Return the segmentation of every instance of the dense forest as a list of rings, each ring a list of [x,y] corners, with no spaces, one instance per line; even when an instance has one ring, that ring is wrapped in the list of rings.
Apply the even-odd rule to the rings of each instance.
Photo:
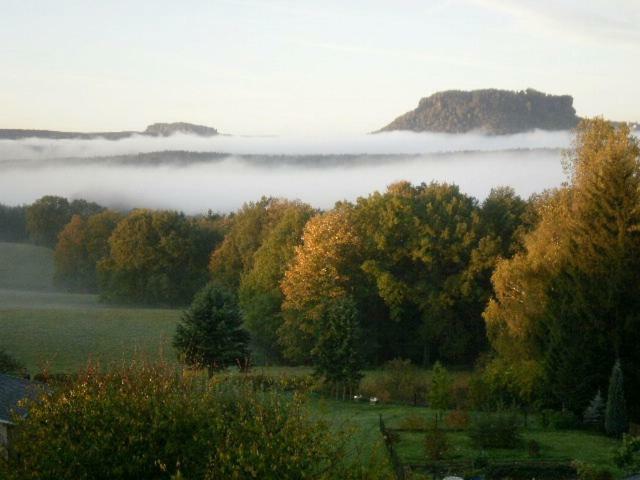
[[[176,212],[139,209],[118,213],[89,202],[47,196],[28,206],[1,207],[2,241],[27,241],[55,249],[56,283],[67,290],[98,292],[106,302],[184,307],[207,282],[212,301],[201,291],[199,301],[232,302],[244,329],[250,334],[254,358],[269,363],[316,364],[329,361],[323,355],[327,345],[342,345],[345,364],[357,357],[366,365],[378,365],[399,357],[422,365],[445,364],[474,366],[504,401],[569,409],[580,415],[599,391],[607,391],[611,369],[619,360],[631,415],[638,419],[640,412],[630,396],[640,390],[640,317],[637,303],[640,296],[640,149],[627,127],[596,119],[580,123],[572,150],[566,155],[567,184],[524,200],[508,187],[496,188],[481,202],[452,185],[435,183],[415,185],[402,181],[352,202],[338,202],[332,210],[320,211],[302,202],[266,197],[227,215],[212,214],[192,217]]]
[[[511,134],[529,131],[536,129],[547,130],[568,130],[574,128],[580,120],[573,107],[573,98],[568,95],[559,96],[546,94],[532,89],[517,92],[493,89],[468,91],[443,91],[421,99],[417,108],[400,116],[379,131],[406,130],[420,132],[424,131],[450,133],[464,133],[472,131],[481,131],[488,134]]]
[[[15,129],[0,129],[0,139],[17,139],[32,138],[63,139],[90,139],[103,138],[109,140],[118,140],[138,135],[156,137],[166,137],[178,133],[208,137],[218,135],[218,131],[215,128],[183,122],[175,122],[171,123],[155,123],[148,126],[145,130],[140,132],[134,131],[100,132],[69,132],[45,130]]]

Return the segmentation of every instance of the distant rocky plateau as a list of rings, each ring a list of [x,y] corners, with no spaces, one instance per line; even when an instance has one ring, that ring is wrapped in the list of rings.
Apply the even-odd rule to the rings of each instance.
[[[0,139],[14,139],[35,138],[58,139],[91,139],[102,138],[110,140],[117,140],[130,137],[134,135],[139,135],[153,137],[166,137],[177,133],[195,135],[205,137],[212,137],[220,133],[214,128],[182,122],[176,122],[174,123],[155,123],[148,126],[143,132],[131,131],[105,132],[94,132],[90,133],[82,132],[67,132],[44,130],[16,129],[0,129]]]
[[[573,98],[569,95],[552,95],[529,89],[522,91],[513,91],[493,89],[468,91],[451,90],[440,92],[421,99],[416,109],[402,115],[378,132],[401,130],[419,132],[464,133],[475,131],[492,135],[514,134],[538,129],[551,131],[573,129],[580,120],[573,106]]]

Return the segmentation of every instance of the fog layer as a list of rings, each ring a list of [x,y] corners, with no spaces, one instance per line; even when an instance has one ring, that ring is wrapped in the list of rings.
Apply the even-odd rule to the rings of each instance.
[[[0,159],[17,159],[67,157],[87,157],[120,155],[172,150],[219,152],[243,154],[297,155],[338,154],[410,154],[463,151],[490,151],[521,148],[565,148],[569,146],[571,135],[568,131],[549,132],[536,131],[514,135],[490,136],[478,134],[451,134],[396,132],[353,136],[323,137],[251,137],[229,136],[201,137],[182,135],[167,137],[152,137],[136,135],[120,140],[93,139],[89,140],[54,140],[33,138],[20,140],[0,140]]]
[[[245,202],[258,199],[264,195],[299,199],[321,208],[329,208],[338,200],[354,200],[399,180],[408,180],[414,183],[437,181],[458,184],[463,191],[482,200],[494,186],[511,185],[522,197],[559,185],[564,179],[560,159],[560,148],[569,146],[570,136],[567,132],[537,133],[509,136],[395,134],[370,135],[350,139],[304,139],[217,137],[212,139],[179,136],[161,139],[136,138],[117,141],[95,140],[50,140],[34,139],[0,142],[0,202],[12,205],[31,202],[45,194],[88,199],[116,208],[144,207],[179,209],[191,214],[211,210],[225,212],[237,209]],[[162,154],[159,162],[138,161],[133,157],[117,160],[109,155],[131,155],[162,150],[218,151],[230,154],[194,161],[172,161],[172,154]]]

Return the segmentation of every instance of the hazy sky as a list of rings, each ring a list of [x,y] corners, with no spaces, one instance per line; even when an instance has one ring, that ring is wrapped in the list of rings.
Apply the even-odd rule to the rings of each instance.
[[[550,93],[573,94],[578,115],[601,115],[620,120],[640,120],[640,0],[274,0],[130,1],[0,0],[0,128],[41,128],[67,130],[141,129],[154,121],[188,121],[213,126],[226,133],[318,135],[365,132],[379,128],[403,112],[414,108],[420,98],[442,89],[508,88],[517,90],[531,87]]]

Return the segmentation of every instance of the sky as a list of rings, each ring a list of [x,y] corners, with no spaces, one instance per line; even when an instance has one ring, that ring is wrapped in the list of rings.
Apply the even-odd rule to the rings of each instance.
[[[491,88],[519,90],[531,87],[552,94],[571,94],[579,116],[603,115],[614,120],[640,121],[640,27],[640,0],[631,0],[293,0],[79,1],[0,0],[0,128],[28,128],[82,131],[143,130],[150,122],[185,121],[207,125],[235,135],[299,135],[311,137],[341,134],[358,134],[378,129],[417,105],[420,98],[441,90]]]

